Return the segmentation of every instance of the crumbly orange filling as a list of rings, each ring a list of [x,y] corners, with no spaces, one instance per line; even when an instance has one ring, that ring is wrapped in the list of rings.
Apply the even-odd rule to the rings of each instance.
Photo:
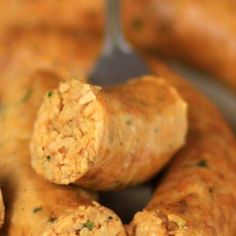
[[[110,210],[102,206],[95,202],[92,206],[83,206],[79,207],[77,211],[73,211],[69,212],[60,218],[55,222],[45,231],[44,236],[78,236],[76,235],[85,236],[122,236],[126,235],[122,224],[119,218]]]
[[[94,162],[99,145],[100,140],[102,136],[103,122],[103,115],[102,108],[97,99],[97,94],[101,88],[82,83],[76,80],[71,80],[66,83],[61,83],[58,89],[53,91],[48,92],[40,109],[38,115],[34,130],[31,147],[32,159],[32,164],[38,173],[45,175],[49,180],[57,183],[66,184],[75,181],[86,173],[90,165]]]
[[[133,221],[131,225],[132,229],[131,234],[138,236],[145,236],[158,235],[163,236],[172,235],[185,236],[189,235],[188,228],[185,220],[178,216],[173,214],[167,215],[159,216],[158,211],[147,211],[145,210],[141,212],[138,212],[135,216]]]

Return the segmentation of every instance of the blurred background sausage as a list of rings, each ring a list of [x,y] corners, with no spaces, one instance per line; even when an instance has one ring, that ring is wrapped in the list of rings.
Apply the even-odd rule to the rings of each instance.
[[[37,70],[45,70],[43,71],[51,70],[56,71],[57,74],[63,77],[79,78],[83,78],[85,73],[90,69],[93,63],[93,60],[97,55],[100,49],[100,45],[101,39],[91,34],[78,33],[74,30],[50,29],[34,28],[36,29],[20,29],[4,35],[4,37],[0,38],[0,69],[1,77],[5,77],[14,78],[19,75],[23,76],[27,76]],[[96,43],[94,47],[86,46],[94,43],[96,39]]]
[[[235,12],[236,6],[235,1],[230,0],[127,0],[122,0],[123,6],[124,27],[128,38],[140,51],[151,51],[165,56],[169,58],[181,59],[185,62],[208,72],[230,87],[231,89],[236,90],[236,71],[234,67],[236,51],[235,41],[236,35],[236,21]],[[104,1],[100,0],[88,1],[84,0],[74,1],[76,0],[59,2],[55,0],[44,1],[14,0],[5,0],[0,2],[0,36],[22,29],[51,29],[65,31],[71,30],[77,32],[89,33],[102,38],[104,33]]]
[[[91,1],[83,0],[76,0],[62,1],[58,2],[57,0],[37,0],[33,1],[27,0],[3,0],[0,4],[0,36],[18,29],[25,28],[23,29],[44,28],[65,29],[63,30],[70,29],[77,30],[84,29],[82,30],[88,29],[96,34],[100,34],[103,26],[104,18],[104,14],[101,12],[104,11],[104,5],[103,0],[95,0]]]
[[[136,1],[132,0],[123,0],[124,4],[124,24],[128,37],[139,49],[153,51],[171,58],[180,59],[187,63],[204,70],[214,75],[236,92],[236,72],[235,68],[236,52],[236,14],[235,16],[236,5],[235,1],[229,0],[140,0]]]

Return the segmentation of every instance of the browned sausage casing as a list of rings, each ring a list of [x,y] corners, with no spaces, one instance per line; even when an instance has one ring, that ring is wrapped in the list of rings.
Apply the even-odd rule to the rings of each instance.
[[[155,235],[162,236],[172,235],[179,236],[234,236],[236,231],[236,227],[235,223],[236,219],[235,211],[236,207],[236,157],[235,140],[234,136],[214,106],[192,88],[184,81],[180,79],[157,62],[153,64],[155,71],[166,77],[171,83],[177,87],[189,105],[189,132],[186,145],[172,162],[170,167],[165,177],[158,187],[153,197],[145,209],[135,215],[130,227],[130,235],[145,236]]]
[[[142,182],[151,177],[165,165],[173,155],[184,143],[187,126],[187,106],[173,87],[166,83],[164,79],[147,76],[142,78],[131,80],[125,84],[108,88],[102,88],[72,80],[67,83],[62,83],[57,90],[49,91],[46,95],[39,111],[34,130],[31,148],[32,163],[35,170],[41,175],[53,182],[63,184],[74,182],[92,189],[116,189]]]
[[[0,173],[0,180],[6,203],[6,219],[2,234],[4,235],[15,236],[31,235],[38,236],[46,236],[59,235],[63,236],[78,235],[84,235],[88,236],[95,235],[117,235],[121,236],[125,234],[123,227],[118,217],[111,211],[93,202],[93,197],[89,193],[74,187],[63,187],[52,184],[44,180],[33,172],[30,166],[29,150],[29,139],[38,107],[46,90],[56,88],[60,79],[52,73],[48,74],[36,73],[30,77],[19,77],[13,80],[7,78],[1,78],[1,115],[0,113],[1,124]]]

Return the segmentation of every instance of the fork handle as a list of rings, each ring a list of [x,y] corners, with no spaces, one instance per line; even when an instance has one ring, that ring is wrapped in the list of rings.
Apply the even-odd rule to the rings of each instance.
[[[123,31],[121,26],[121,22],[120,18],[121,14],[121,0],[106,0],[106,30],[105,43],[105,47],[104,51],[105,53],[109,53],[114,50],[129,51],[130,46],[128,44],[125,39],[123,35]]]

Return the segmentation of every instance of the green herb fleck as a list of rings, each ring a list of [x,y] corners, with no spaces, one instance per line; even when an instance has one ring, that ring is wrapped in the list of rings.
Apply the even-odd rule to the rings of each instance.
[[[49,155],[46,157],[49,162],[51,160],[51,156]]]
[[[43,210],[42,209],[41,207],[38,207],[33,209],[33,213],[37,213]]]
[[[54,59],[53,62],[54,66],[58,66],[59,64],[59,63],[58,59]]]
[[[208,168],[208,164],[206,160],[202,160],[198,162],[197,165],[199,167],[204,168]]]
[[[133,20],[132,25],[133,29],[137,30],[141,30],[143,27],[143,22],[141,18],[136,18],[134,19]]]
[[[24,103],[28,101],[32,95],[32,89],[28,89],[24,95],[21,100],[22,103]]]
[[[159,128],[155,128],[154,131],[155,133],[159,133]]]
[[[88,220],[86,223],[84,223],[82,228],[86,228],[90,231],[92,231],[92,230],[94,227],[95,226],[93,222]]]
[[[136,98],[135,100],[139,105],[146,106],[148,105],[146,101],[142,100],[143,99]]]
[[[47,95],[49,96],[47,97],[51,97],[53,94],[52,90],[51,92],[50,90]]]
[[[114,139],[113,141],[113,136],[111,135],[109,135],[109,139],[110,143],[113,143]]]
[[[127,120],[126,121],[126,125],[131,125],[132,123],[133,122],[129,119]]]
[[[162,96],[158,96],[157,99],[159,101],[164,101],[165,99],[166,98]]]
[[[3,113],[5,111],[6,107],[1,103],[0,104],[0,113]]]

